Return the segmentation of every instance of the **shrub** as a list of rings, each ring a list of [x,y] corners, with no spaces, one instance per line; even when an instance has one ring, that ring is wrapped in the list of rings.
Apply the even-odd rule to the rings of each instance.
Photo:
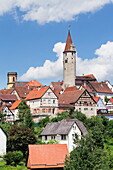
[[[3,159],[5,160],[7,165],[11,165],[12,164],[17,165],[22,161],[23,157],[23,153],[20,151],[12,151],[14,152],[9,152],[5,155],[4,155]]]

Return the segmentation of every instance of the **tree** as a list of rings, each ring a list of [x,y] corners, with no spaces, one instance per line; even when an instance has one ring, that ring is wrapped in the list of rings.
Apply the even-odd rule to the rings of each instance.
[[[27,149],[28,151],[28,145],[31,144],[35,144],[37,141],[36,137],[32,131],[31,129],[24,127],[19,127],[15,126],[13,127],[9,130],[8,143],[8,151],[21,151],[24,155],[25,156],[26,154]]]
[[[65,162],[66,164],[65,170],[74,170],[74,169],[78,170],[82,169],[87,170],[93,169],[94,170],[104,170],[109,169],[109,160],[107,152],[103,149],[102,148],[95,145],[95,140],[94,140],[92,135],[88,135],[84,137],[79,141],[78,146],[70,153],[70,157],[67,157]]]
[[[0,112],[0,123],[2,123],[2,125],[5,121],[6,114],[1,111]]]
[[[33,132],[34,130],[34,124],[31,113],[27,113],[26,115],[25,113],[25,127],[27,127],[31,129]]]
[[[33,130],[34,130],[34,124],[31,113],[29,106],[27,105],[25,100],[23,100],[19,105],[18,107],[19,113],[18,117],[19,115],[20,124],[26,127],[28,127]]]
[[[107,104],[109,100],[106,95],[104,98],[104,100],[106,103]]]
[[[7,165],[10,165],[14,164],[16,166],[17,165],[22,161],[23,157],[23,153],[20,151],[12,151],[14,152],[9,152],[5,154],[7,155],[4,155],[3,159],[5,160]]]

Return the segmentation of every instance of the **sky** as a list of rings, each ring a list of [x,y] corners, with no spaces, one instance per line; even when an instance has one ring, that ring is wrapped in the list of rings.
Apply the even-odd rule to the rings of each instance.
[[[24,81],[37,80],[42,83],[48,85],[53,81],[63,80],[63,52],[68,32],[68,27],[70,24],[70,29],[72,40],[76,48],[77,53],[76,60],[76,67],[77,75],[90,74],[94,74],[98,81],[102,81],[109,80],[113,84],[113,16],[113,0],[53,0],[23,0],[0,0],[0,60],[1,58],[0,67],[0,89],[7,88],[7,72],[18,72],[18,81]]]

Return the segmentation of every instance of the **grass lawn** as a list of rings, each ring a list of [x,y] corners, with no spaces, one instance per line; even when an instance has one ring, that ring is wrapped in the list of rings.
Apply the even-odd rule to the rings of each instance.
[[[17,167],[6,165],[5,161],[1,160],[0,161],[0,169],[3,170],[27,170],[27,169],[24,165],[20,166],[22,165],[15,166]]]

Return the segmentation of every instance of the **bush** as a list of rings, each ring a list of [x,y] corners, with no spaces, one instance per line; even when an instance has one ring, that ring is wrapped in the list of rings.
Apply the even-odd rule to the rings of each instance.
[[[11,165],[12,164],[17,165],[22,161],[23,157],[23,153],[20,151],[12,151],[14,152],[9,152],[5,155],[4,155],[3,159],[5,160],[7,165]]]

